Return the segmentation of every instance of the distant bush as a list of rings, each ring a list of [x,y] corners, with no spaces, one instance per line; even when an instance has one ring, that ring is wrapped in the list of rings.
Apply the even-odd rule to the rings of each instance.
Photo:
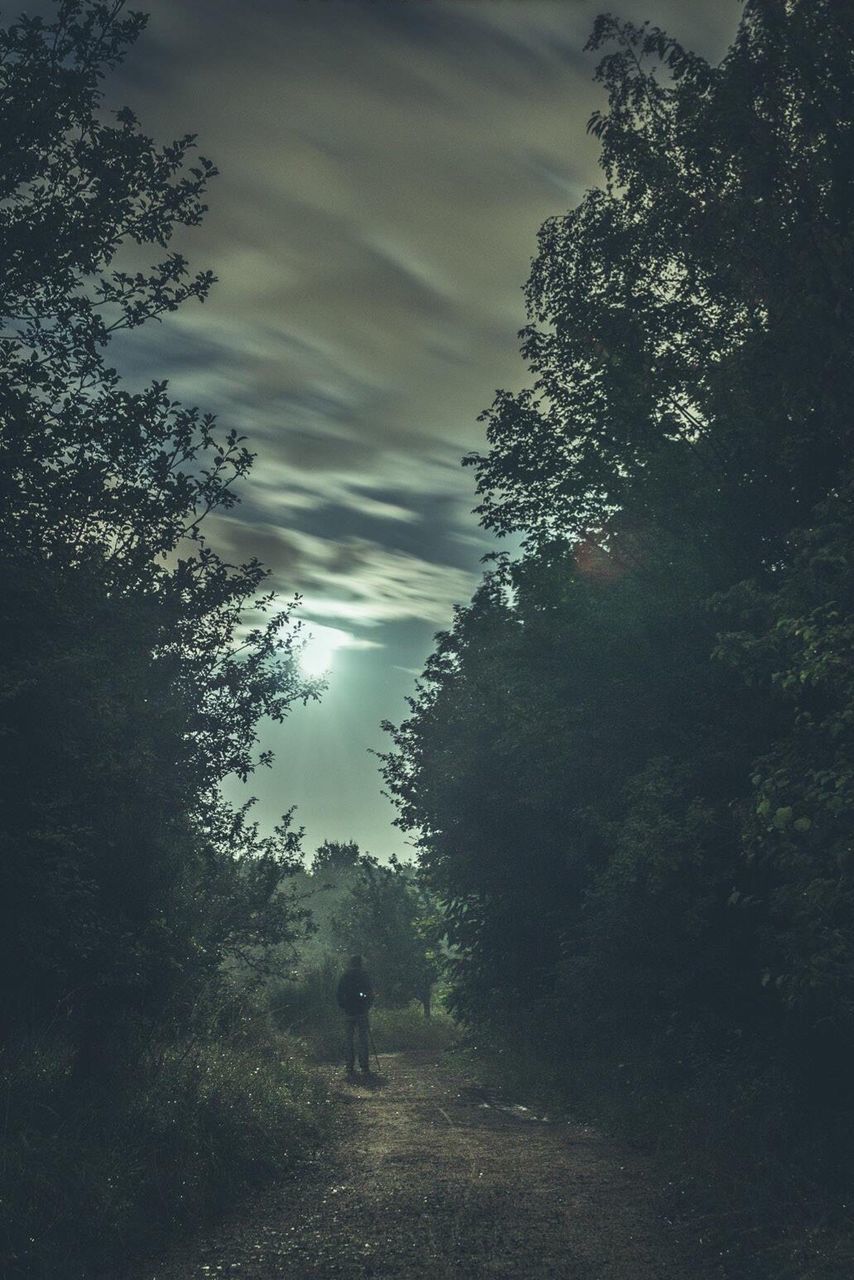
[[[341,962],[328,956],[315,965],[306,968],[291,980],[274,983],[270,990],[270,1010],[275,1025],[284,1032],[299,1037],[314,1057],[322,1061],[343,1060],[344,1040],[342,1016],[336,1001],[336,989],[341,970]]]
[[[179,1228],[223,1210],[255,1184],[289,1169],[312,1149],[321,1137],[328,1105],[324,1089],[291,1039],[279,1036],[264,1047],[208,1043],[183,1051],[173,1049],[144,1073],[96,1090],[76,1082],[68,1055],[57,1049],[27,1054],[0,1070],[6,1122],[0,1167],[0,1271],[35,1280],[74,1280],[95,1274],[113,1259],[155,1245]]]
[[[299,1036],[311,1053],[323,1062],[344,1061],[344,1028],[342,1014],[336,1003],[336,989],[341,970],[341,961],[329,957],[318,965],[307,969],[292,981],[276,983],[270,990],[270,1006],[274,1024],[285,1032]],[[417,1001],[403,1007],[391,1008],[376,1004],[371,1013],[371,1025],[380,1053],[426,1048],[442,1050],[454,1040],[456,1024],[437,999],[430,1020],[425,1018],[422,1005]]]
[[[424,1049],[441,1051],[451,1046],[458,1039],[459,1031],[456,1023],[445,1009],[435,1006],[430,1020],[425,1018],[422,1006],[416,1001],[404,1008],[376,1009],[372,1021],[372,1028],[379,1053]]]

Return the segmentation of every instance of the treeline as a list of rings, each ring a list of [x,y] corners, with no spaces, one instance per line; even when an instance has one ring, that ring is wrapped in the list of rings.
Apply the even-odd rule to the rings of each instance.
[[[750,0],[731,50],[715,67],[656,29],[600,17],[591,39],[609,106],[589,124],[601,143],[602,186],[543,226],[526,291],[529,321],[520,337],[532,384],[520,394],[499,393],[485,416],[489,450],[472,456],[485,528],[522,537],[522,554],[497,557],[473,599],[438,642],[383,766],[404,827],[418,833],[426,880],[444,903],[456,1010],[468,1021],[534,1047],[571,1085],[653,1115],[657,1133],[681,1128],[771,1174],[798,1161],[824,1186],[850,1187],[854,1107],[854,689],[852,419],[854,383],[854,9],[831,0]]]
[[[0,1064],[4,1109],[0,1235],[3,1274],[77,1276],[115,1248],[127,1249],[178,1221],[195,1219],[315,1140],[316,1086],[297,1062],[253,1042],[252,985],[263,977],[265,960],[303,931],[301,911],[287,885],[299,864],[298,840],[285,817],[275,835],[262,838],[246,813],[223,802],[218,785],[230,773],[246,778],[258,762],[257,727],[262,715],[280,720],[294,702],[317,692],[298,675],[292,621],[265,592],[263,567],[223,563],[204,536],[208,514],[229,509],[253,459],[236,432],[219,432],[213,417],[172,400],[165,382],[129,389],[107,360],[111,340],[208,296],[212,273],[191,274],[172,237],[201,220],[213,164],[197,155],[192,135],[158,147],[128,110],[107,111],[102,85],[144,26],[144,18],[92,0],[59,0],[50,19],[23,17],[0,31],[0,554],[3,570],[0,670]]]
[[[422,883],[415,867],[394,857],[384,864],[352,842],[325,841],[316,851],[310,866],[295,874],[293,889],[310,914],[310,932],[298,949],[303,967],[332,960],[341,965],[352,953],[362,954],[383,1005],[399,1008],[417,1000],[429,1018],[433,988],[439,973],[438,905]]]
[[[337,983],[351,954],[361,954],[374,986],[377,1001],[372,1014],[378,1043],[387,1051],[425,1046],[439,1046],[451,1035],[452,1025],[440,1002],[434,1003],[443,962],[443,925],[437,901],[414,866],[393,857],[386,865],[361,850],[354,841],[326,841],[316,850],[311,864],[295,874],[292,885],[295,899],[307,914],[307,932],[297,944],[279,952],[280,968],[264,985],[274,1025],[305,1040],[315,1056],[330,1062],[343,1061],[345,1031],[336,999]]]

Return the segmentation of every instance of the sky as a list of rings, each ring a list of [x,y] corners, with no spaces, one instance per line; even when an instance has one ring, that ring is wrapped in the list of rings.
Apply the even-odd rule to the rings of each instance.
[[[216,413],[223,429],[239,428],[258,457],[237,509],[207,522],[211,543],[234,564],[257,554],[284,600],[299,592],[309,662],[330,668],[323,701],[294,709],[284,725],[262,725],[262,745],[276,751],[275,764],[229,792],[235,801],[257,795],[256,818],[268,828],[292,805],[309,854],[322,840],[354,840],[378,857],[409,853],[407,836],[394,828],[372,751],[387,749],[380,721],[399,722],[436,633],[451,625],[454,605],[467,603],[494,542],[477,526],[473,473],[460,465],[462,454],[485,445],[480,415],[498,390],[526,385],[516,334],[525,321],[522,293],[542,221],[575,205],[598,178],[596,142],[585,133],[590,113],[605,102],[593,79],[595,56],[582,51],[596,15],[603,7],[635,21],[648,19],[714,60],[732,40],[742,5],[734,0],[413,0],[149,0],[150,25],[107,95],[108,106],[131,105],[147,130],[162,142],[190,131],[219,169],[205,223],[180,241],[194,268],[212,267],[219,280],[208,302],[135,333],[121,363],[130,381],[168,377],[174,396]]]

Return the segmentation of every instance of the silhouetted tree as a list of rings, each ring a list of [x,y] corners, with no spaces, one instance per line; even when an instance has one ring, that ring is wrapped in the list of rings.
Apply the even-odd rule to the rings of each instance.
[[[339,879],[356,870],[362,856],[358,845],[353,841],[343,842],[326,840],[318,847],[313,858],[310,871],[313,878],[321,879],[327,876],[333,879]]]
[[[270,614],[261,564],[226,565],[205,540],[203,518],[236,502],[233,486],[250,468],[252,457],[235,431],[219,436],[213,417],[171,400],[165,381],[129,391],[105,357],[112,337],[208,295],[213,275],[189,275],[183,255],[169,248],[176,229],[200,222],[212,163],[194,155],[192,135],[158,148],[128,110],[107,113],[101,85],[143,28],[143,17],[95,0],[59,0],[53,19],[23,17],[0,32],[0,548],[7,575],[3,598],[2,761],[0,1019],[5,1034],[50,1020],[74,1033],[83,1069],[117,1053],[132,1031],[186,1015],[230,948],[281,936],[289,927],[274,890],[295,862],[295,837],[284,826],[265,842],[240,813],[224,810],[217,787],[230,772],[245,778],[256,764],[257,723],[263,714],[280,720],[293,700],[310,694],[291,659],[288,613]],[[153,268],[141,264],[151,245],[160,256]]]
[[[473,457],[485,526],[524,538],[521,558],[502,557],[437,644],[383,766],[403,827],[418,834],[423,875],[443,904],[455,958],[455,1006],[472,1021],[536,1034],[557,1061],[599,1053],[609,1065],[647,1055],[664,1090],[687,1077],[726,1079],[732,1105],[786,1106],[789,1125],[836,1099],[821,1141],[839,1146],[848,1115],[854,1020],[850,989],[854,926],[847,847],[852,805],[851,447],[854,171],[849,160],[854,111],[854,9],[826,0],[750,0],[733,47],[716,68],[657,29],[599,18],[590,47],[607,49],[598,71],[609,105],[590,122],[601,142],[604,184],[567,215],[545,222],[527,288],[529,322],[521,338],[533,385],[519,394],[500,392],[486,416],[489,450]]]
[[[730,578],[773,565],[788,536],[835,482],[840,457],[851,453],[851,351],[854,321],[849,241],[854,183],[847,142],[854,118],[854,14],[848,4],[750,0],[733,48],[716,68],[658,29],[599,18],[588,47],[609,47],[596,76],[608,92],[608,111],[594,113],[589,126],[601,141],[604,188],[591,190],[575,210],[545,222],[526,292],[529,322],[520,337],[534,384],[518,395],[501,392],[485,415],[490,451],[467,459],[476,469],[484,522],[501,533],[519,530],[532,545],[557,537],[608,539],[618,510],[623,511],[623,555],[631,554],[624,522],[641,545],[673,536],[700,541],[706,563]]]
[[[413,998],[421,1002],[426,1017],[430,1017],[432,988],[439,974],[434,901],[421,884],[411,867],[392,858],[387,866],[364,854],[358,864],[358,873],[352,880],[332,921],[332,931],[342,951],[365,953],[381,1002],[391,1006],[407,1005]]]

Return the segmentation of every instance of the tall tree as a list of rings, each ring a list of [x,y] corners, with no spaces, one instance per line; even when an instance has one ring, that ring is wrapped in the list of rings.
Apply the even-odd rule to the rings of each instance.
[[[294,838],[285,827],[264,843],[240,814],[224,815],[217,787],[230,772],[246,777],[257,762],[257,723],[263,714],[280,720],[295,699],[311,695],[292,659],[288,612],[270,612],[257,559],[236,568],[223,562],[205,539],[204,516],[234,504],[234,483],[246,474],[253,458],[235,430],[219,435],[213,417],[171,399],[165,381],[130,391],[106,359],[111,338],[207,295],[214,277],[207,271],[191,276],[181,253],[169,248],[176,231],[201,221],[212,162],[195,155],[192,134],[160,148],[144,134],[129,109],[107,113],[102,85],[145,25],[119,1],[58,0],[52,19],[23,17],[0,31],[0,552],[5,564],[2,726],[4,788],[0,1016],[5,1032],[52,1017],[75,1029],[85,1059],[120,1039],[117,1026],[163,1018],[176,1001],[186,1009],[242,929],[255,936],[266,913],[274,936],[285,927],[272,890],[294,861]],[[160,259],[149,269],[139,265],[153,246]]]
[[[521,338],[533,385],[520,394],[500,393],[486,415],[489,451],[473,457],[485,526],[524,538],[522,558],[502,560],[435,649],[383,766],[404,827],[419,833],[423,871],[443,902],[457,955],[456,1004],[468,1016],[513,1026],[528,1017],[561,1053],[597,1044],[620,1056],[652,1041],[661,1064],[718,1061],[758,1075],[785,1059],[777,1089],[802,1089],[818,1062],[843,1062],[854,1035],[848,988],[854,932],[843,830],[850,813],[852,694],[850,679],[850,486],[854,249],[850,137],[854,123],[854,9],[825,0],[749,0],[733,48],[715,68],[657,29],[600,18],[592,34],[609,108],[590,122],[601,141],[604,184],[567,215],[546,221],[527,288],[529,322]]]
[[[599,18],[588,47],[607,50],[596,75],[608,93],[608,111],[594,114],[589,126],[601,141],[604,186],[590,191],[577,209],[545,221],[526,291],[529,324],[522,332],[522,353],[534,378],[531,388],[517,395],[501,392],[486,415],[489,453],[473,456],[486,526],[540,543],[554,535],[607,540],[618,510],[642,544],[671,536],[701,540],[724,579],[772,565],[790,528],[804,521],[835,480],[839,458],[852,450],[850,418],[843,409],[852,395],[852,286],[850,232],[854,186],[848,141],[854,120],[854,14],[848,3],[750,0],[733,48],[715,68],[658,29]]]

